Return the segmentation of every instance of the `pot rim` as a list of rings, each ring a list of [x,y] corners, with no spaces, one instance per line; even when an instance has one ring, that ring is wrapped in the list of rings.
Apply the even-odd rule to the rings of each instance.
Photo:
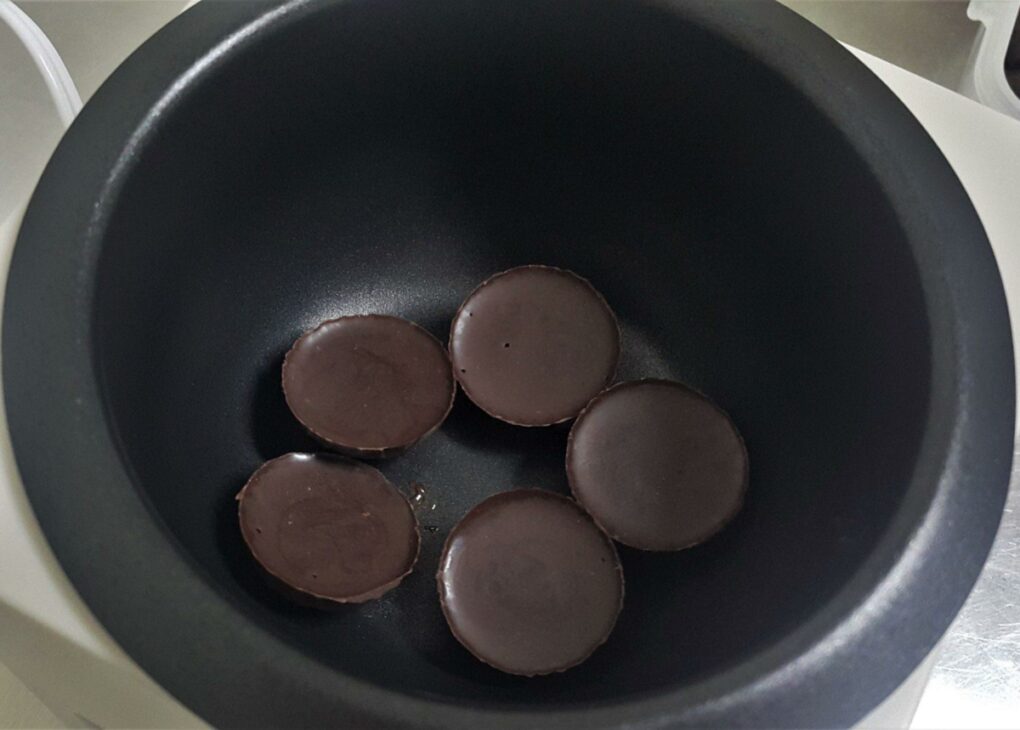
[[[852,724],[894,690],[937,642],[969,593],[991,546],[1006,495],[1013,450],[1014,402],[1013,352],[1004,292],[983,227],[955,174],[927,133],[886,86],[834,40],[778,3],[685,4],[664,0],[653,4],[693,19],[773,68],[837,126],[882,184],[912,248],[930,321],[932,354],[931,397],[917,468],[892,524],[858,572],[825,607],[781,641],[726,671],[679,690],[609,704],[538,711],[470,707],[405,695],[353,678],[338,683],[315,661],[245,616],[176,542],[134,483],[101,399],[101,370],[92,350],[94,283],[81,273],[95,271],[107,215],[128,172],[162,117],[205,75],[272,31],[315,11],[315,1],[293,0],[282,3],[201,3],[178,17],[135,52],[97,92],[60,143],[40,181],[22,223],[7,285],[2,334],[4,392],[14,451],[30,501],[61,565],[98,619],[136,662],[186,705],[216,725],[322,724],[344,718],[352,725],[524,728],[555,721],[564,728]],[[274,701],[280,697],[301,697],[300,708]]]

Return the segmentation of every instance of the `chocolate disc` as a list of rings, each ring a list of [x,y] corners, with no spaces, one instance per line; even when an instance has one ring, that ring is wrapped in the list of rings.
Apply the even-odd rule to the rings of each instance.
[[[419,551],[419,531],[411,507],[405,497],[375,468],[340,456],[291,453],[266,462],[255,472],[238,495],[240,528],[252,554],[267,572],[288,587],[310,597],[341,603],[354,603],[374,599],[396,586],[413,568]]]
[[[448,357],[441,343],[418,325],[396,317],[377,315],[347,316],[325,322],[299,338],[287,355],[283,367],[283,387],[287,403],[295,416],[314,436],[341,452],[360,457],[378,457],[391,455],[405,449],[436,429],[446,417],[453,403],[455,385]]]
[[[617,384],[594,399],[573,425],[567,447],[567,475],[575,498],[610,535],[623,544],[646,550],[678,550],[700,543],[721,529],[741,508],[748,481],[748,459],[743,441],[727,414],[705,397],[680,383],[656,379]]]
[[[568,271],[544,266],[523,266],[493,276],[477,288],[460,307],[451,327],[450,352],[455,375],[471,400],[490,415],[513,424],[527,426],[551,425],[575,417],[588,401],[612,380],[619,353],[619,332],[614,315],[601,295],[584,279]]]
[[[454,636],[477,658],[504,672],[528,676],[559,672],[582,662],[607,639],[621,609],[623,596],[623,575],[613,543],[571,499],[539,489],[523,489],[497,494],[474,507],[450,533],[444,548],[437,577],[442,608]]]

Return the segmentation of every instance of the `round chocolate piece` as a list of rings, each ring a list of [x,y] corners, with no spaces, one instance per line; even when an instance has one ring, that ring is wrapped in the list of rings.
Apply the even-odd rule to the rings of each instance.
[[[401,318],[379,315],[356,315],[327,321],[300,337],[285,357],[283,368],[283,387],[287,403],[295,416],[312,435],[341,452],[360,457],[384,457],[400,452],[434,431],[448,415],[454,400],[455,384],[447,354],[441,343],[421,327]]]
[[[706,397],[675,381],[644,380],[619,384],[600,394],[588,405],[572,427],[567,448],[567,476],[575,498],[610,536],[625,545],[646,550],[678,550],[703,542],[730,521],[740,509],[747,488],[749,468],[745,445],[728,415]]]
[[[559,672],[581,663],[607,639],[621,609],[623,597],[623,575],[614,545],[573,500],[540,489],[521,489],[493,495],[473,508],[451,531],[444,548],[437,577],[442,609],[454,636],[478,659],[504,672],[528,676]]]
[[[613,379],[619,354],[619,332],[615,316],[602,296],[584,279],[571,272],[547,266],[523,266],[495,275],[480,285],[462,304],[452,324],[449,349],[455,376],[470,399],[483,410],[501,420],[521,426],[546,426],[575,417],[587,402]]]
[[[302,595],[339,603],[355,603],[377,598],[400,583],[411,571],[417,559],[420,539],[417,523],[408,501],[376,468],[335,455],[290,453],[262,464],[238,495],[240,530],[254,557],[271,576]]]

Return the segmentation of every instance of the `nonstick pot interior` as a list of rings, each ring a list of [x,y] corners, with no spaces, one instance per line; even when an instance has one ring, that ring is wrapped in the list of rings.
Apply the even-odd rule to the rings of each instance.
[[[626,721],[851,722],[887,693],[934,641],[967,592],[992,536],[1008,468],[1012,429],[1012,364],[1001,289],[979,224],[943,160],[892,97],[830,41],[778,8],[604,2],[376,2],[197,8],[142,49],[99,94],[51,164],[19,241],[4,327],[5,376],[15,447],[34,504],[67,569],[110,629],[155,676],[214,722],[315,722],[346,716],[364,722],[613,724]],[[233,497],[259,463],[288,451],[316,449],[287,411],[280,388],[281,357],[297,336],[326,317],[375,311],[414,319],[443,340],[460,300],[487,275],[525,262],[564,266],[589,278],[616,311],[624,333],[620,378],[675,377],[710,395],[731,414],[747,442],[752,477],[745,509],[721,536],[675,555],[622,550],[628,592],[619,624],[606,645],[576,670],[536,680],[506,676],[474,660],[449,634],[439,610],[433,577],[444,535],[473,504],[496,491],[529,485],[564,492],[565,428],[516,429],[485,416],[461,395],[442,431],[380,468],[399,486],[420,481],[427,490],[422,556],[414,575],[381,600],[324,614],[289,604],[266,585],[240,539]],[[932,566],[906,547],[946,494],[967,484],[973,494],[956,517],[972,532],[934,551],[951,576],[925,594],[912,588]],[[846,697],[809,661],[775,694],[747,687],[854,623],[887,636],[884,650],[855,635],[849,651],[832,642],[825,670],[859,685]],[[896,567],[910,573],[880,626],[862,626],[859,609]],[[718,699],[746,689],[759,714]],[[32,373],[30,352],[53,358]],[[53,222],[63,192],[69,221]],[[49,275],[53,290],[30,289]]]

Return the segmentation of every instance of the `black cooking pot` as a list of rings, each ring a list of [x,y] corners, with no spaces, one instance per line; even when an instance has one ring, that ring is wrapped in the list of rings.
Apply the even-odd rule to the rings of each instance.
[[[989,548],[1004,499],[1012,451],[1014,386],[1007,310],[993,257],[974,210],[935,144],[888,90],[834,41],[778,5],[727,3],[353,0],[276,5],[204,2],[169,25],[126,62],[89,103],[56,152],[32,200],[15,251],[3,320],[4,387],[16,455],[32,504],[61,563],[95,614],[135,660],[189,707],[219,725],[399,725],[453,728],[845,725],[854,722],[890,692],[932,647],[964,600]],[[620,316],[625,353],[619,377],[674,376],[711,395],[729,411],[747,439],[752,477],[746,508],[723,535],[677,555],[622,550],[628,593],[618,628],[588,663],[561,675],[531,679],[506,676],[478,663],[454,641],[441,618],[433,576],[443,536],[468,508],[495,491],[526,485],[565,491],[563,429],[517,429],[484,416],[462,397],[442,431],[382,468],[397,483],[424,482],[433,501],[417,572],[383,600],[324,614],[293,606],[267,588],[241,541],[233,496],[260,461],[311,445],[285,408],[279,382],[282,354],[299,333],[325,318],[355,312],[393,313],[414,319],[442,338],[460,300],[486,275],[525,262],[564,266],[591,278]]]

